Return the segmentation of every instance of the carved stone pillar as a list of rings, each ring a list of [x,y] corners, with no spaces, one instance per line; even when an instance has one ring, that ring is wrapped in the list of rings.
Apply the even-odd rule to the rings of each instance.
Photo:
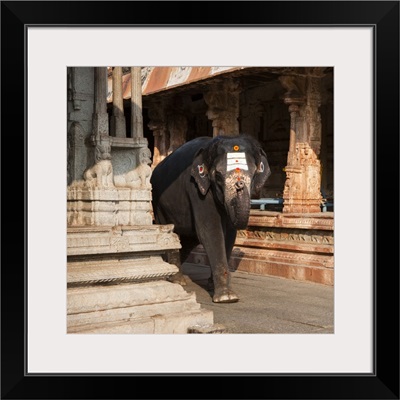
[[[188,122],[186,116],[180,113],[176,113],[178,114],[173,114],[168,117],[168,129],[170,137],[170,141],[169,146],[167,153],[168,155],[174,151],[179,147],[186,142],[186,135],[188,126]]]
[[[280,76],[281,83],[287,90],[284,97],[285,104],[289,105],[290,119],[290,140],[287,164],[285,170],[287,175],[283,194],[284,202],[283,213],[313,213],[321,211],[321,164],[318,158],[321,140],[321,130],[320,117],[318,110],[320,103],[318,78],[309,72],[309,75],[301,76]]]
[[[227,80],[220,84],[213,86],[214,87],[203,96],[207,105],[208,105],[207,116],[212,121],[213,131],[213,136],[222,135],[227,135],[234,136],[239,134],[239,124],[238,120],[239,112],[239,99],[240,87],[238,82],[233,80]]]
[[[92,132],[90,141],[94,149],[94,165],[88,168],[84,171],[83,176],[85,182],[85,186],[91,189],[96,188],[111,188],[114,186],[113,179],[113,169],[111,161],[111,143],[109,133],[107,106],[107,67],[96,67],[94,70],[94,108]]]
[[[178,268],[162,260],[171,252],[178,252],[181,246],[178,237],[173,231],[173,225],[153,225],[151,186],[151,153],[148,147],[147,139],[143,137],[141,110],[141,90],[136,90],[133,103],[135,113],[132,138],[109,136],[106,98],[107,68],[90,68],[69,69],[68,134],[67,247],[67,333],[133,334],[154,334],[189,333],[198,330],[213,329],[213,312],[201,309],[193,294],[188,294],[181,286],[165,280],[178,272]]]
[[[112,72],[113,92],[113,114],[111,118],[111,124],[110,128],[111,132],[111,136],[118,137],[126,138],[126,125],[125,121],[123,104],[122,83],[122,67],[114,67]]]
[[[167,156],[167,151],[169,147],[169,140],[168,135],[167,124],[164,105],[162,102],[154,102],[149,109],[149,115],[150,121],[148,124],[149,129],[153,131],[154,141],[153,157],[152,168],[153,168]]]
[[[142,94],[141,71],[141,67],[131,67],[131,130],[133,138],[143,138],[143,126],[142,103]]]
[[[108,120],[107,105],[107,67],[95,67],[95,99],[93,119],[93,130],[92,135],[98,138],[101,136],[108,136],[109,134]]]
[[[82,179],[83,172],[86,167],[85,162],[86,164],[86,151],[84,143],[85,138],[86,134],[81,124],[77,121],[73,121],[69,130],[67,134],[67,184],[70,185]]]

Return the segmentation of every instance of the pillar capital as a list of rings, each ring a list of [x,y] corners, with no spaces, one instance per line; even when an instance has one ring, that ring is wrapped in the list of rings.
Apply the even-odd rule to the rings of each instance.
[[[208,119],[212,120],[213,132],[213,136],[222,135],[230,135],[234,136],[239,134],[239,125],[238,121],[239,113],[239,96],[241,89],[239,82],[237,80],[229,79],[214,86],[204,94],[204,99],[208,107],[206,114]]]

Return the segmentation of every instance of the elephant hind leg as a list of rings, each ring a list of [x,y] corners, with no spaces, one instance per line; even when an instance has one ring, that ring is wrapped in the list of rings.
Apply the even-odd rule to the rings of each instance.
[[[186,260],[190,254],[193,249],[199,244],[199,240],[197,238],[191,237],[182,237],[181,239],[181,243],[182,247],[180,251],[180,261],[182,265]]]
[[[179,271],[170,277],[169,276],[168,281],[175,283],[179,283],[181,286],[185,286],[186,282],[183,274],[182,273],[181,264],[181,260],[179,252],[179,250],[173,250],[168,252],[167,257],[167,261],[171,264],[175,265],[178,267]]]
[[[189,237],[181,237],[180,240],[182,248],[180,250],[173,250],[168,253],[168,262],[177,266],[179,271],[168,280],[174,283],[178,283],[185,287],[186,283],[182,270],[182,265],[186,260],[191,252],[200,242],[195,238]]]

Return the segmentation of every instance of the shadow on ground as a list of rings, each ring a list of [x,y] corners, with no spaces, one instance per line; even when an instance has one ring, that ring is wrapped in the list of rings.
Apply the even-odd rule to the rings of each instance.
[[[208,279],[210,275],[210,267],[203,265],[184,263],[183,270],[187,284],[183,287],[189,292],[195,291],[197,301],[204,308],[214,311],[214,324],[222,324],[226,329],[225,333],[238,334],[244,334],[248,333],[259,334],[273,333],[282,334],[330,334],[334,333],[334,288],[330,286],[281,278],[251,274],[239,271],[232,272],[232,287],[241,299],[237,303],[217,304],[212,302],[211,292],[207,290]]]

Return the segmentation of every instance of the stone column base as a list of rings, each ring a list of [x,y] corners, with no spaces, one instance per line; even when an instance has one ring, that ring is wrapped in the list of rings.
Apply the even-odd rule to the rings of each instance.
[[[298,200],[294,199],[284,199],[283,213],[298,213],[309,214],[321,212],[321,204],[322,198],[314,199],[308,199],[306,200],[302,199]]]
[[[94,227],[88,226],[67,228],[67,333],[99,333],[106,334],[121,333],[156,334],[185,333],[222,333],[219,328],[214,327],[212,311],[203,309],[196,301],[196,296],[194,292],[189,293],[179,284],[168,282],[167,279],[179,271],[177,267],[164,261],[168,252],[177,250],[181,247],[178,236],[173,231],[173,225]]]
[[[194,292],[188,293],[179,285],[164,281],[156,281],[137,284],[133,283],[110,286],[96,286],[73,288],[67,290],[67,333],[132,334],[169,334],[174,333],[185,334],[199,327],[206,329],[213,325],[213,311],[202,309],[196,301],[196,296]]]
[[[151,191],[125,188],[111,188],[105,189],[72,187],[68,189],[67,196],[67,221],[69,226],[105,226],[128,225],[150,225],[153,223],[151,199]]]

